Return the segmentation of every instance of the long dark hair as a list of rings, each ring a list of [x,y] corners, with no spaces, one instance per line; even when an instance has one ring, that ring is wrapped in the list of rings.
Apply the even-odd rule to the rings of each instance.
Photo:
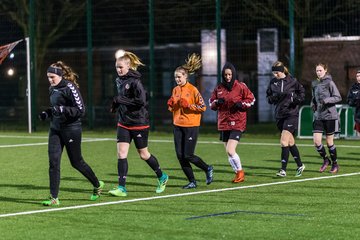
[[[67,65],[63,62],[61,61],[57,61],[57,62],[50,65],[52,67],[56,68],[60,68],[62,71],[62,77],[67,80],[73,82],[78,88],[79,86],[78,82],[77,82],[79,78],[78,74],[73,71],[71,67]]]

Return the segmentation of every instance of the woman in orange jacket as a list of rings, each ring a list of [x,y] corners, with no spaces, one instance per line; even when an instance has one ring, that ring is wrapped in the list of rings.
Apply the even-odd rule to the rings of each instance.
[[[197,88],[188,82],[188,77],[201,67],[201,59],[199,55],[193,54],[188,57],[185,64],[176,68],[174,75],[177,86],[173,90],[170,98],[167,103],[169,111],[173,113],[174,135],[174,139],[176,154],[182,169],[189,181],[187,185],[183,186],[183,189],[197,188],[197,183],[190,162],[204,171],[206,175],[206,183],[209,184],[213,181],[213,167],[207,164],[199,157],[194,154],[198,135],[201,117],[202,112],[206,111],[206,106],[202,97]]]

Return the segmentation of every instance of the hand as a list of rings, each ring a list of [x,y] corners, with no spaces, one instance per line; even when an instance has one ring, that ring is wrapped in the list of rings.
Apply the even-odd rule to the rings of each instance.
[[[279,97],[276,93],[275,95],[271,95],[267,97],[268,99],[269,104],[277,104],[279,101]]]
[[[301,100],[301,99],[295,97],[294,99],[293,97],[293,102],[291,102],[295,105],[300,105],[302,101]]]
[[[63,114],[64,110],[64,106],[53,106],[52,110],[52,114],[55,116],[61,116],[59,115]]]
[[[219,105],[223,105],[225,103],[225,99],[223,98],[218,98],[216,103]]]
[[[286,98],[289,94],[287,93],[281,92],[276,94],[278,98],[278,101],[280,101]]]
[[[112,103],[110,109],[111,114],[112,113],[116,113],[117,109],[119,105],[116,101],[112,101]]]
[[[173,108],[173,107],[175,103],[174,99],[172,96],[167,102],[168,107]]]
[[[180,106],[183,108],[188,108],[190,105],[186,99],[182,98],[180,100]]]
[[[353,106],[351,107],[356,107],[357,103],[355,99],[348,99],[347,101],[348,105]]]
[[[44,121],[49,117],[46,111],[42,111],[39,115],[38,113],[38,118],[42,121]]]
[[[241,111],[242,110],[246,110],[244,107],[243,103],[241,102],[236,102],[234,105],[236,109]]]
[[[317,105],[313,104],[315,105],[312,105],[312,110],[314,113],[317,109]]]

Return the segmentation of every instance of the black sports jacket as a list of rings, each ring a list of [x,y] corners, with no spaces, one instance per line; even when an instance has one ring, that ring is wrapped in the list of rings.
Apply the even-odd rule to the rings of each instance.
[[[147,101],[146,92],[140,80],[141,74],[137,71],[130,69],[126,75],[117,77],[115,82],[116,82],[117,89],[118,95],[114,97],[114,101],[117,105],[118,119],[118,123],[124,126],[130,127],[145,126],[149,126],[149,117],[147,107],[148,103]]]
[[[294,78],[290,75],[286,75],[285,79],[278,79],[274,78],[271,80],[266,92],[269,104],[275,104],[275,115],[276,119],[286,118],[293,116],[298,116],[299,112],[299,106],[304,100],[305,94],[305,90],[301,84]]]
[[[356,83],[352,85],[352,86],[349,90],[347,98],[347,103],[351,106],[356,108],[355,115],[355,121],[358,123],[360,123],[360,83]]]
[[[49,88],[50,102],[51,107],[45,112],[49,115],[51,122],[49,127],[56,130],[60,130],[63,128],[73,126],[81,126],[81,119],[85,114],[85,108],[83,100],[79,90],[73,82],[64,79],[63,78],[57,86],[52,86]]]

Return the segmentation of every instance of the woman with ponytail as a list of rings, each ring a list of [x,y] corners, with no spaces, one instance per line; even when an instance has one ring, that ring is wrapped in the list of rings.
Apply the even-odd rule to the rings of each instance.
[[[112,105],[110,111],[118,114],[117,133],[117,154],[118,162],[117,166],[118,170],[118,186],[108,192],[113,196],[126,197],[127,191],[125,186],[128,172],[128,163],[127,158],[131,142],[133,140],[141,159],[145,161],[156,174],[158,181],[157,187],[155,192],[160,193],[164,191],[168,180],[168,175],[162,171],[156,157],[149,152],[148,147],[149,121],[149,116],[147,108],[148,103],[145,90],[140,80],[141,75],[137,70],[138,67],[144,65],[134,53],[122,50],[118,50],[115,55],[115,66],[118,76],[115,81],[117,90],[117,94],[113,99]]]
[[[185,64],[176,68],[174,75],[175,81],[177,85],[172,91],[172,95],[167,103],[169,111],[173,113],[174,135],[174,139],[176,154],[182,169],[189,182],[189,183],[182,187],[184,189],[191,189],[197,187],[197,182],[195,178],[191,164],[193,164],[205,172],[206,178],[206,184],[209,185],[213,180],[213,167],[205,163],[201,158],[194,154],[198,136],[201,118],[201,114],[206,110],[206,106],[202,97],[198,89],[189,82],[189,76],[201,67],[201,59],[199,55],[193,54],[185,61]]]
[[[274,77],[271,80],[266,91],[268,103],[275,105],[275,115],[277,127],[281,133],[280,139],[281,151],[281,169],[275,174],[279,177],[286,177],[286,173],[289,156],[289,152],[292,155],[297,165],[295,177],[300,177],[304,171],[305,167],[301,160],[299,151],[295,143],[295,135],[297,131],[298,124],[299,108],[300,104],[303,102],[305,95],[305,90],[301,84],[292,76],[282,62],[276,61],[272,66],[272,73]]]
[[[84,160],[81,153],[82,130],[81,125],[81,119],[85,114],[85,106],[79,90],[79,86],[77,82],[78,76],[71,68],[59,60],[57,63],[51,64],[47,70],[47,75],[50,86],[49,90],[50,96],[50,107],[39,114],[40,120],[50,119],[50,124],[48,144],[49,166],[50,188],[50,198],[41,203],[46,206],[56,206],[60,204],[58,197],[60,181],[60,163],[64,146],[66,148],[71,165],[90,181],[94,188],[90,200],[95,200],[99,198],[105,183],[98,179],[89,165]]]

